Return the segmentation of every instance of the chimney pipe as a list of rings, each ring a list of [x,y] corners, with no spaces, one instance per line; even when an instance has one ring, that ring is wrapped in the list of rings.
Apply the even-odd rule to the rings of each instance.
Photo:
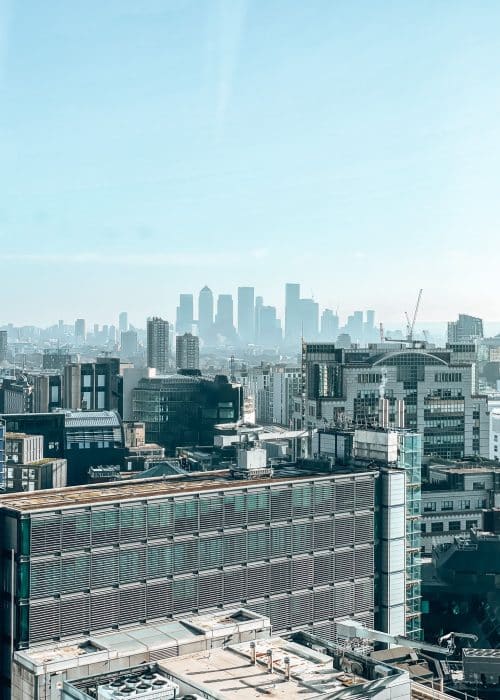
[[[287,655],[284,659],[285,671],[285,680],[288,681],[290,680],[290,659]]]
[[[250,649],[251,663],[252,665],[256,665],[256,646],[254,641],[250,641]]]
[[[273,673],[274,669],[273,657],[273,653],[272,649],[268,649],[267,652],[267,667],[268,673]]]
[[[384,398],[379,398],[379,426],[385,429],[389,427],[389,403],[388,399]]]
[[[397,400],[396,403],[395,410],[396,424],[396,428],[405,429],[405,404],[404,400]]]

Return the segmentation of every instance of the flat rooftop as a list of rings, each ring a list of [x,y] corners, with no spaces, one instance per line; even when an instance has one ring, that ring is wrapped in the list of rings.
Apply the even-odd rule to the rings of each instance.
[[[252,651],[249,641],[205,652],[198,652],[160,661],[158,667],[182,687],[190,686],[208,697],[215,697],[225,700],[253,700],[264,697],[280,700],[317,700],[321,698],[334,698],[347,689],[359,686],[359,697],[368,698],[372,696],[369,690],[365,695],[365,687],[373,682],[350,671],[335,667],[332,657],[280,637],[255,640],[255,651],[256,663],[252,663]],[[268,670],[268,650],[272,650],[273,672]],[[286,676],[287,658],[289,663],[290,677]],[[399,698],[409,697],[400,692]]]
[[[101,483],[0,496],[0,507],[13,511],[30,512],[81,506],[119,501],[130,501],[148,499],[159,497],[184,495],[201,491],[218,491],[230,489],[238,489],[315,478],[329,479],[333,477],[349,476],[365,474],[372,470],[366,469],[362,470],[344,467],[329,473],[303,469],[288,464],[282,469],[276,470],[273,477],[250,479],[233,479],[228,470],[197,472],[186,475]]]

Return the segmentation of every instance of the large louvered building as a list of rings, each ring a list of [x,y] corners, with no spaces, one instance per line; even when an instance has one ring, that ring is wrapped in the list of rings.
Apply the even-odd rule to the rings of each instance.
[[[345,468],[331,474],[290,467],[271,478],[233,480],[227,472],[213,472],[208,475],[105,484],[2,497],[0,504],[0,536],[3,543],[2,618],[2,687],[8,688],[9,648],[21,649],[52,640],[56,641],[153,620],[167,619],[224,607],[244,607],[271,617],[274,633],[306,628],[331,639],[336,639],[336,621],[351,616],[372,627],[374,615],[374,498],[375,471]]]

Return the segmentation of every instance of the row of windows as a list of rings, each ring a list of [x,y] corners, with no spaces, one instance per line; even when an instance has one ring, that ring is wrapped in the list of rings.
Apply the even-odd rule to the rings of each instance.
[[[458,372],[440,372],[435,374],[435,382],[462,382],[462,373]]]
[[[423,523],[421,525],[421,531],[423,534],[428,533],[440,533],[445,532],[444,526],[444,522],[434,522],[430,524],[430,530],[427,526],[427,524]],[[457,532],[461,531],[461,521],[448,521],[448,532]],[[465,526],[465,530],[469,530],[473,528],[476,528],[478,524],[478,520],[466,520]]]
[[[440,502],[440,511],[451,511],[455,510],[462,511],[471,509],[471,499],[461,499],[460,501],[444,500]],[[437,512],[437,502],[433,501],[424,501],[423,506],[423,512]],[[476,500],[475,508],[486,508],[488,504],[486,499],[481,498]]]

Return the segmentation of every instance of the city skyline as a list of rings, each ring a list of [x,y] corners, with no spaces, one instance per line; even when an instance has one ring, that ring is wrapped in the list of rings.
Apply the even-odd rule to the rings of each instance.
[[[298,280],[329,308],[375,308],[386,321],[399,320],[421,286],[426,290],[422,318],[442,322],[464,309],[492,321],[499,320],[494,287],[496,256],[486,254],[496,236],[500,214],[495,184],[500,138],[497,115],[500,105],[496,76],[500,68],[496,31],[500,6],[462,2],[413,4],[335,4],[321,0],[306,4],[252,3],[241,0],[221,1],[214,12],[211,3],[112,0],[105,5],[94,2],[31,4],[29,13],[15,3],[1,3],[0,17],[0,93],[3,107],[0,125],[0,259],[5,287],[18,290],[10,299],[10,318],[33,322],[28,290],[37,289],[39,321],[48,322],[54,307],[63,318],[88,317],[90,309],[100,309],[100,322],[113,315],[120,297],[134,319],[156,313],[173,317],[175,292],[191,281],[225,292],[253,283],[265,298],[277,300],[285,278]],[[471,287],[474,291],[474,309],[468,308]],[[31,284],[16,285],[20,275]]]

